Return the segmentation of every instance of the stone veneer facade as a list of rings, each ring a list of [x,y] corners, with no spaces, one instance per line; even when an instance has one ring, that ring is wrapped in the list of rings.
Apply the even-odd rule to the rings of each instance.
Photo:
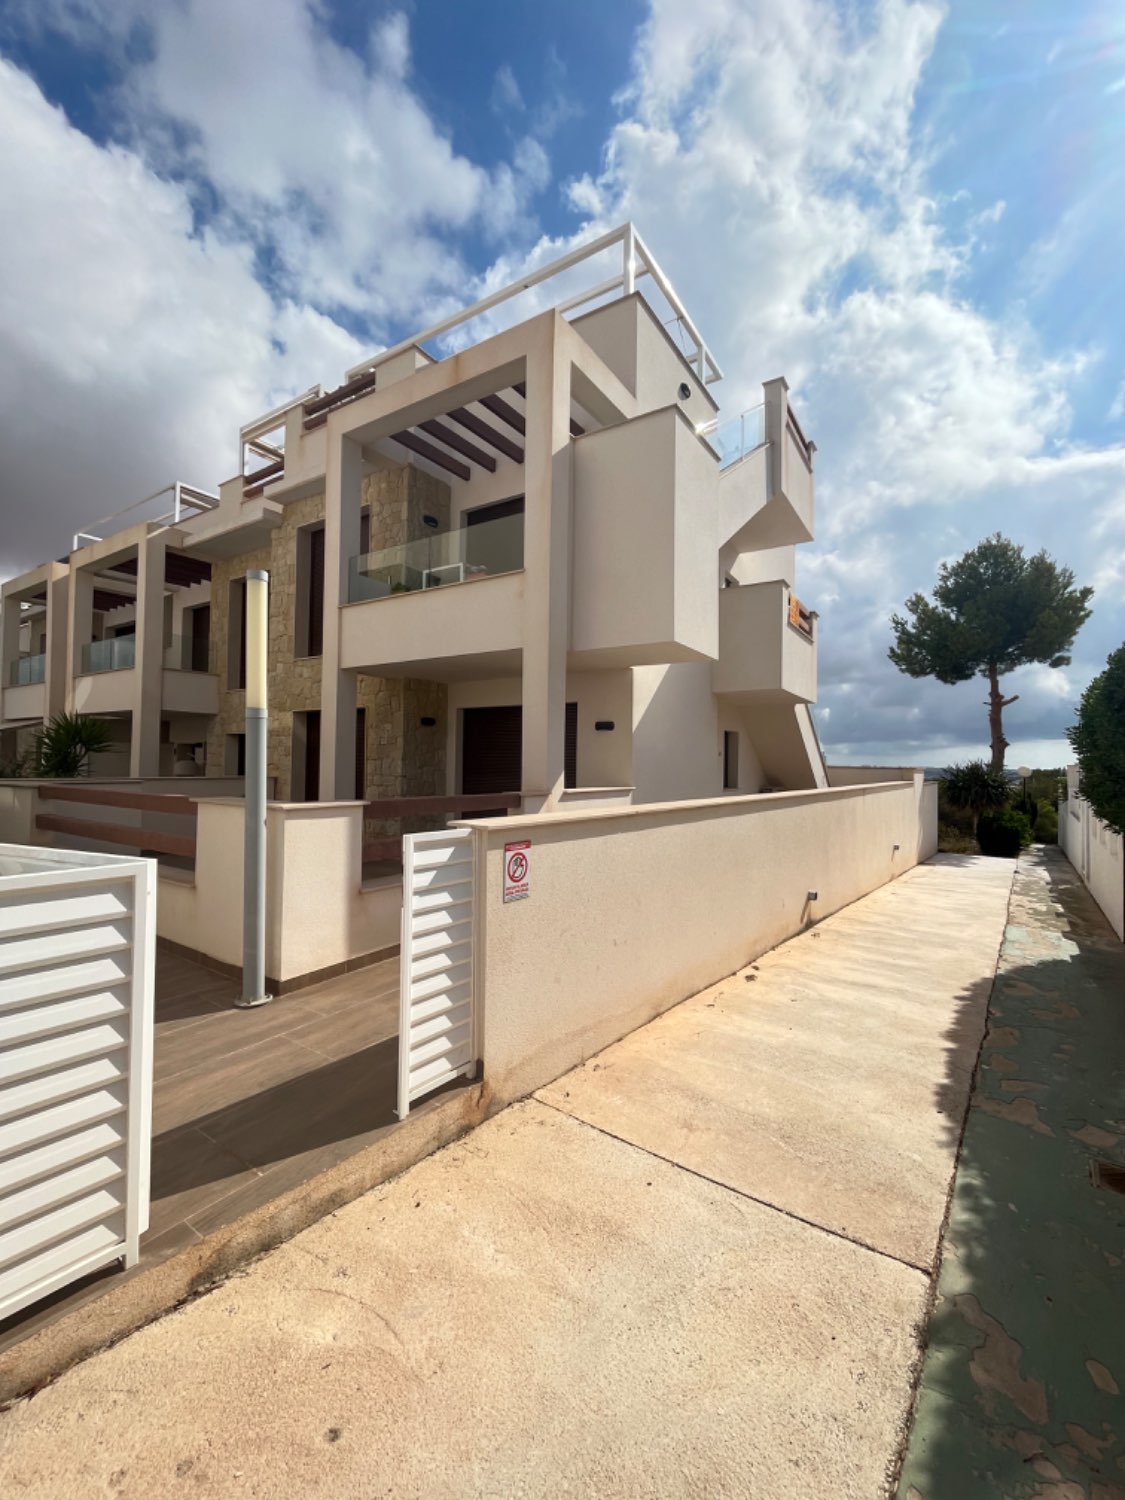
[[[224,775],[226,736],[244,732],[244,692],[228,686],[230,584],[252,568],[266,569],[270,577],[268,684],[269,699],[268,774],[276,779],[277,800],[295,800],[293,784],[293,714],[321,709],[321,658],[295,656],[298,532],[324,517],[323,493],[288,504],[267,548],[212,564],[209,666],[220,677],[219,710],[209,728],[206,754],[208,775]],[[444,683],[410,679],[382,679],[359,674],[356,700],[366,711],[366,797],[444,795],[447,691]],[[370,474],[364,479],[363,500],[370,513],[370,550],[380,550],[428,535],[423,516],[435,517],[442,532],[449,528],[451,508],[449,486],[410,464]],[[369,824],[369,832],[398,832],[398,826]],[[437,720],[431,728],[421,726],[423,716]]]

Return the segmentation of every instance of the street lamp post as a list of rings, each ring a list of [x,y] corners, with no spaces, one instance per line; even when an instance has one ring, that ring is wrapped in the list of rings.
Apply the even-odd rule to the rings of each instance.
[[[244,874],[243,955],[242,996],[235,1004],[240,1008],[258,1007],[273,999],[265,990],[266,854],[267,698],[268,574],[259,569],[249,569],[246,575],[245,645],[246,649],[245,691]]]

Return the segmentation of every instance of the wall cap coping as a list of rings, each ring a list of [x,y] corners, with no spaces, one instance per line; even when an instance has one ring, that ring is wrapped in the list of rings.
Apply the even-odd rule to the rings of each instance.
[[[340,801],[296,802],[284,802],[271,800],[266,803],[267,811],[271,810],[287,812],[318,812],[344,809],[363,808],[367,803],[357,800]],[[241,797],[204,796],[190,798],[198,804],[228,806],[244,806],[245,799]]]
[[[493,820],[469,819],[453,821],[450,826],[506,833],[521,828],[568,827],[579,821],[623,819],[678,813],[686,815],[702,812],[762,811],[778,805],[813,799],[836,799],[875,792],[899,791],[913,786],[913,782],[897,781],[855,784],[841,787],[812,788],[775,793],[763,793],[686,801],[638,804],[608,808],[578,808],[561,813],[521,814]]]

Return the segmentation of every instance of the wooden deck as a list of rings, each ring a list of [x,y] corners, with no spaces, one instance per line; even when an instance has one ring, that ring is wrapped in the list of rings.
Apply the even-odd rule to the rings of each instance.
[[[248,1011],[233,1008],[240,984],[175,954],[158,951],[156,979],[151,1225],[142,1242],[141,1268],[177,1252],[378,1139],[395,1123],[394,1100],[397,1077],[398,959],[348,973]],[[123,1274],[114,1267],[0,1323],[0,1351],[75,1305],[101,1293],[107,1280]]]

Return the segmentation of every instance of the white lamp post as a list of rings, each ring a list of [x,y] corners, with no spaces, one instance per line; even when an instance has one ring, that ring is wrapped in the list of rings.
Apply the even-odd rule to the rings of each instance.
[[[266,1004],[272,997],[265,992],[266,829],[268,579],[267,572],[253,568],[246,573],[245,645],[246,649],[245,693],[245,818],[243,954],[242,996],[235,1004],[242,1009]]]

